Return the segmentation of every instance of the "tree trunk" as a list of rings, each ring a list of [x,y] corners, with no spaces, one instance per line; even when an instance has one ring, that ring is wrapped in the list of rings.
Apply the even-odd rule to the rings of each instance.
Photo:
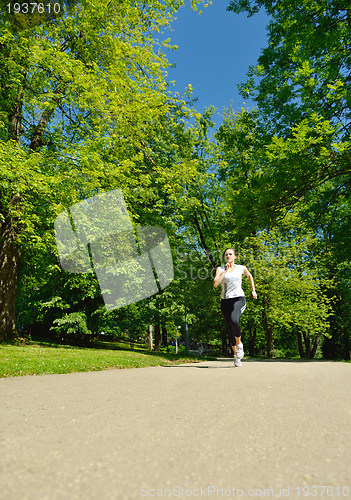
[[[11,113],[10,112],[8,116],[9,124],[9,134],[10,138],[16,141],[20,146],[21,142],[22,122],[22,115],[23,99],[24,91],[23,86],[18,93],[17,98]]]
[[[306,351],[306,357],[310,357],[311,351],[311,346],[310,339],[309,335],[304,332],[303,333],[303,337],[305,345]]]
[[[321,334],[318,334],[317,337],[316,337],[311,351],[309,356],[312,360],[315,356],[316,352],[320,338]]]
[[[297,334],[298,346],[299,354],[302,359],[305,358],[305,355],[303,347],[301,331],[297,327]]]
[[[11,218],[7,217],[0,228],[0,341],[6,338],[13,338],[16,334],[16,306],[17,286],[20,270],[20,256],[19,249],[15,242],[16,236]]]
[[[132,328],[134,327],[130,328],[129,333],[130,347],[133,352],[134,349],[134,345],[135,339],[134,328]]]
[[[268,356],[270,358],[274,358],[275,356],[274,346],[273,337],[273,327],[269,326],[267,331],[265,332],[267,348]]]
[[[148,350],[152,350],[153,348],[153,325],[151,324],[149,324],[148,331]]]
[[[254,348],[255,350],[255,345],[257,329],[255,325],[251,330],[250,328],[249,341],[249,355],[250,357],[254,357],[255,355]]]
[[[337,289],[336,294],[337,299],[336,304],[336,315],[341,318],[341,330],[342,332],[341,339],[344,338],[343,358],[346,360],[351,360],[351,348],[349,328],[347,326],[348,322],[347,321],[347,315],[345,309],[345,302],[343,297]],[[331,273],[331,278],[333,278],[335,274]]]
[[[14,222],[9,213],[1,213],[5,220],[0,226],[0,341],[6,338],[14,338],[16,335],[16,305],[17,287],[20,271],[20,263],[21,259],[18,245],[16,243],[16,235],[13,223]],[[18,91],[16,99],[12,102],[12,106],[11,110],[7,112],[8,118],[8,132],[9,138],[16,141],[19,147],[21,143],[22,123],[22,113],[25,82],[27,73],[25,71],[22,84]],[[8,98],[9,84],[10,79],[8,67],[3,69],[7,74],[8,81],[1,83],[1,91],[2,97],[5,102]],[[20,196],[16,194],[10,201],[10,207],[17,204],[20,200]],[[2,52],[6,49],[1,45]],[[6,57],[10,57],[8,53]]]
[[[222,353],[228,355],[228,335],[227,330],[222,329],[221,335],[222,343]]]
[[[160,350],[161,336],[160,325],[158,322],[155,326],[155,351],[159,351]]]
[[[194,222],[198,232],[202,247],[205,252],[208,259],[211,264],[212,268],[215,269],[217,268],[217,265],[206,243],[206,241],[203,233],[197,216],[195,215],[193,219]]]
[[[267,309],[265,309],[269,307],[269,302],[266,296],[263,300],[264,306],[262,310],[262,321],[265,334],[267,349],[267,354],[269,358],[274,358],[275,356],[274,352],[273,333],[273,326],[269,324],[267,314]]]
[[[46,129],[48,122],[54,111],[55,107],[51,106],[51,109],[44,111],[38,123],[32,136],[31,142],[29,148],[34,151],[36,151],[44,145],[44,133]]]
[[[168,349],[169,351],[168,346],[167,331],[166,327],[162,327],[162,341],[163,347],[166,347],[168,352]]]

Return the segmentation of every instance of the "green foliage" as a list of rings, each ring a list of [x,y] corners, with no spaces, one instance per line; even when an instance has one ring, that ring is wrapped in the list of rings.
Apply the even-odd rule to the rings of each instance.
[[[2,18],[10,23],[12,31],[16,32],[30,29],[38,25],[44,25],[53,20],[64,15],[72,7],[77,4],[78,0],[60,0],[60,2],[48,4],[33,3],[28,5],[26,2],[15,3],[9,3],[5,0],[1,0],[0,3],[1,8],[0,15]]]
[[[249,96],[255,100],[260,108],[285,135],[289,135],[289,128],[315,112],[335,125],[342,122],[341,136],[348,138],[350,131],[350,86],[351,64],[350,50],[351,30],[349,2],[345,0],[334,2],[327,0],[297,1],[283,0],[257,0],[250,2],[235,0],[230,2],[229,10],[237,12],[247,11],[250,16],[263,7],[271,19],[268,27],[269,45],[263,50],[256,67],[251,68],[248,81],[240,86],[243,97]]]
[[[172,96],[168,90],[165,77],[168,62],[161,48],[169,48],[169,41],[159,42],[154,36],[168,27],[173,14],[184,2],[176,0],[143,3],[91,1],[84,1],[74,4],[63,16],[18,30],[1,17],[0,96],[0,224],[10,220],[14,230],[13,239],[8,245],[21,249],[22,273],[19,300],[20,322],[49,323],[62,312],[53,301],[53,297],[61,297],[72,313],[81,308],[86,312],[89,324],[92,312],[99,306],[97,281],[90,277],[90,287],[85,276],[69,276],[59,270],[52,223],[60,212],[80,200],[111,189],[122,188],[129,209],[135,222],[140,224],[162,226],[174,233],[170,210],[164,207],[170,197],[175,197],[181,179],[187,176],[186,167],[158,161],[162,154],[162,144],[157,151],[154,143],[161,139],[171,153],[175,149],[172,129],[187,112],[183,101]],[[0,294],[0,314],[6,313],[8,298]],[[0,336],[11,326],[6,323],[0,325]],[[193,9],[202,2],[192,1]],[[80,290],[75,296],[68,290]]]
[[[279,314],[275,317],[268,314],[269,325],[274,326],[276,341],[288,339],[292,325],[303,339],[307,356],[314,340],[324,335],[323,352],[331,358],[336,354],[349,360],[350,342],[349,332],[350,314],[348,304],[347,277],[343,270],[349,266],[346,241],[350,232],[350,78],[351,64],[350,51],[351,37],[349,4],[343,1],[332,4],[325,0],[291,2],[258,0],[253,2],[233,0],[228,9],[237,12],[246,11],[250,17],[261,8],[265,8],[271,19],[268,27],[269,45],[263,50],[256,66],[249,69],[247,82],[240,85],[241,95],[251,97],[257,104],[258,110],[234,113],[229,109],[217,134],[223,159],[228,165],[223,174],[229,186],[227,200],[235,217],[234,226],[241,240],[247,235],[256,236],[259,231],[276,230],[284,237],[292,230],[289,221],[294,213],[296,226],[300,230],[301,242],[306,237],[307,246],[300,255],[307,255],[308,271],[300,266],[290,268],[291,277],[286,283],[275,280],[274,290],[281,299]],[[273,313],[274,293],[269,292],[269,308]],[[292,307],[296,312],[294,321],[289,325]],[[300,331],[308,328],[309,334]]]
[[[72,337],[82,342],[85,336],[91,335],[91,331],[87,328],[87,318],[85,314],[81,312],[72,312],[74,313],[64,314],[63,318],[58,318],[53,321],[53,326],[51,328],[57,335],[65,337]]]
[[[304,332],[304,338],[307,343],[305,347],[310,356],[309,347],[313,347],[315,340],[318,346],[321,335],[330,336],[329,330],[333,301],[333,281],[324,276],[313,253],[315,238],[312,231],[309,230],[291,213],[284,221],[286,226],[258,232],[256,236],[244,240],[241,254],[255,278],[256,290],[258,294],[257,305],[251,299],[252,307],[247,308],[244,321],[249,328],[253,325],[265,328],[264,319],[272,330],[274,342],[279,346],[282,342],[288,350],[294,351],[293,347],[296,342],[297,331]],[[248,296],[250,292],[246,282],[243,283]],[[290,350],[287,344],[288,338],[291,346]]]

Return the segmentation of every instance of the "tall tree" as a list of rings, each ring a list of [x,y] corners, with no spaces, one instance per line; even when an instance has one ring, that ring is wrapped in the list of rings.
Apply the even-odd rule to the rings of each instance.
[[[276,207],[276,202],[281,206],[287,207],[299,202],[306,194],[332,179],[339,185],[348,185],[350,173],[350,144],[349,140],[351,121],[350,105],[351,77],[351,10],[348,1],[314,0],[310,2],[285,0],[279,1],[256,0],[252,3],[245,0],[231,0],[228,10],[238,12],[246,11],[250,17],[261,8],[265,9],[271,20],[268,26],[268,47],[263,50],[256,66],[250,68],[247,81],[239,86],[243,96],[250,96],[257,104],[263,119],[272,136],[285,139],[285,151],[281,157],[269,158],[270,168],[266,173],[271,177],[277,178],[277,182],[266,183],[266,189],[271,195],[264,204]],[[290,155],[286,155],[287,146],[292,149]],[[278,139],[275,151],[281,146]],[[281,191],[281,196],[276,195]]]
[[[319,247],[320,239],[304,213],[312,204],[297,205],[293,196],[285,196],[284,185],[288,189],[298,167],[298,158],[309,152],[311,144],[321,148],[320,144],[327,141],[329,127],[322,123],[320,136],[307,137],[308,125],[299,127],[295,137],[287,139],[275,137],[271,139],[265,125],[260,123],[258,111],[242,109],[236,113],[230,109],[224,113],[224,119],[215,136],[223,165],[222,177],[226,187],[226,199],[228,216],[235,239],[240,242],[240,252],[246,265],[251,268],[255,278],[258,295],[258,303],[252,315],[247,310],[245,322],[253,334],[260,327],[264,331],[268,356],[274,356],[274,343],[279,340],[279,331],[297,331],[298,327],[303,330],[307,354],[314,357],[321,336],[315,332],[327,334],[329,327],[331,288],[330,276],[325,274],[323,253]],[[275,196],[275,206],[269,206],[268,201]]]
[[[242,94],[251,97],[271,120],[274,129],[279,128],[285,135],[289,135],[289,128],[314,112],[333,123],[341,125],[340,136],[349,137],[351,122],[350,106],[351,76],[351,10],[348,0],[312,0],[308,2],[301,0],[255,0],[251,3],[247,0],[231,0],[228,9],[237,13],[246,11],[249,17],[263,7],[271,19],[268,26],[268,47],[263,50],[256,66],[250,68],[248,81],[240,85]]]
[[[13,333],[15,326],[15,300],[21,260],[35,245],[54,245],[52,223],[57,214],[72,203],[108,189],[123,188],[131,201],[133,189],[148,181],[148,173],[146,139],[154,135],[162,117],[177,109],[174,100],[167,91],[165,72],[168,63],[163,53],[155,48],[158,43],[154,35],[168,25],[172,13],[184,3],[180,0],[152,1],[147,3],[127,1],[81,0],[62,16],[50,19],[45,23],[30,23],[20,29],[1,15],[0,60],[0,147],[5,153],[1,158],[0,215],[0,339]],[[169,46],[169,40],[162,43]]]
[[[275,221],[297,207],[300,215],[319,236],[316,251],[320,252],[320,264],[334,281],[337,301],[334,307],[335,314],[331,321],[332,339],[326,340],[325,345],[329,356],[336,355],[349,359],[350,343],[349,327],[351,315],[348,306],[348,278],[349,256],[344,251],[347,237],[350,233],[350,221],[349,217],[351,194],[351,170],[350,166],[351,146],[350,136],[351,126],[351,11],[349,2],[345,0],[280,1],[258,0],[251,2],[244,0],[231,0],[228,10],[236,12],[247,12],[249,17],[263,7],[271,19],[268,26],[268,46],[263,50],[256,66],[250,68],[247,81],[239,86],[243,96],[250,96],[257,104],[261,120],[266,124],[270,137],[266,137],[266,147],[261,149],[261,166],[250,182],[253,188],[251,200],[257,207],[257,224],[262,227]],[[248,198],[244,196],[244,205],[249,206]]]

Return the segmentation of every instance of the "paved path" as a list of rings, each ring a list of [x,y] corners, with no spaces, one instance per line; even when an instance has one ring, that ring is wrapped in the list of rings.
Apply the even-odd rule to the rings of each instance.
[[[262,361],[244,360],[241,368],[234,368],[230,359],[197,364],[59,375],[31,376],[0,380],[1,409],[0,414],[0,500],[106,500],[171,497],[176,498],[228,498],[244,496],[254,498],[312,498],[317,491],[317,498],[351,498],[351,364],[334,362]],[[329,486],[329,494],[321,488],[314,490],[312,486]]]

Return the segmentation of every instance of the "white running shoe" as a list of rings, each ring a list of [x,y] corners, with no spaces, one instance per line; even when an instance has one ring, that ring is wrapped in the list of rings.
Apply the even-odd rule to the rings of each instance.
[[[241,360],[236,356],[234,358],[234,366],[236,367],[240,367],[242,364]]]
[[[243,344],[241,343],[240,343],[236,345],[236,355],[239,360],[241,360],[244,356]]]

